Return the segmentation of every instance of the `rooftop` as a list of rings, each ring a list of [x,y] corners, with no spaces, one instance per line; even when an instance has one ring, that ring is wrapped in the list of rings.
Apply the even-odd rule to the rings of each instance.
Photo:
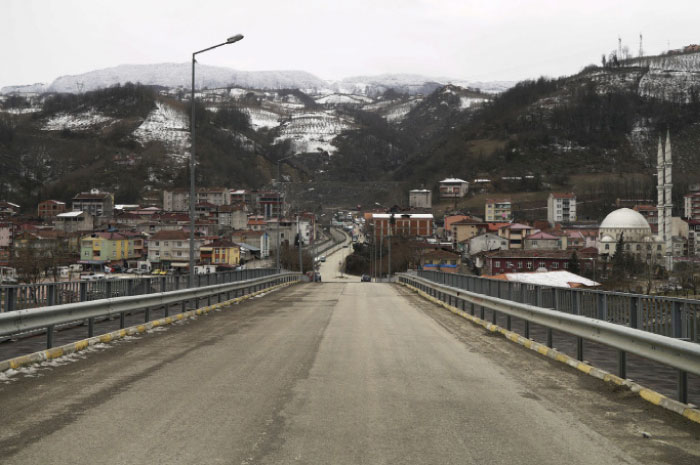
[[[468,183],[467,181],[457,178],[446,178],[442,180],[441,179],[440,183]]]

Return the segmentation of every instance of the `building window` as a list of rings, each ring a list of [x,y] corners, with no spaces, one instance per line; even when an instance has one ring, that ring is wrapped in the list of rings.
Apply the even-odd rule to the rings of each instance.
[[[557,269],[559,268],[559,264],[558,262],[554,262],[553,264],[552,262],[552,267],[553,269]]]
[[[532,262],[530,261],[528,261],[527,264],[527,269],[530,269],[531,270],[533,266]]]
[[[158,240],[157,242],[156,240],[155,245],[155,246],[159,246],[160,245]]]
[[[523,263],[524,262],[520,261],[518,263],[518,269],[522,269],[523,267]]]
[[[169,245],[168,241],[164,241],[164,244],[162,245],[167,246]]]
[[[501,266],[500,261],[495,261],[494,264],[495,267],[499,267]]]
[[[610,249],[610,245],[609,244],[605,244],[605,250],[609,250]]]

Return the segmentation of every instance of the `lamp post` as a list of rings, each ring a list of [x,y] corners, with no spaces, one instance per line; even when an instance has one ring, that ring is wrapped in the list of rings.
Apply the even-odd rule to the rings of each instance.
[[[195,237],[195,73],[196,55],[226,45],[234,43],[243,39],[243,35],[239,34],[228,38],[225,42],[203,49],[192,54],[192,59],[191,114],[191,146],[190,169],[190,193],[189,197],[190,217],[189,260],[189,287],[194,287],[195,265],[194,249]]]

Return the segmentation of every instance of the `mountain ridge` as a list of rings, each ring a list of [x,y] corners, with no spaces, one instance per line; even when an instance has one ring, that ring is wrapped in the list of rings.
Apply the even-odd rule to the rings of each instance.
[[[407,73],[387,73],[371,76],[357,76],[334,80],[325,80],[309,72],[300,70],[280,70],[242,71],[227,67],[199,64],[197,68],[196,81],[196,88],[201,90],[205,88],[236,87],[266,90],[276,90],[288,88],[295,88],[317,94],[326,94],[338,92],[357,93],[364,95],[378,95],[389,89],[410,94],[426,94],[445,84],[456,83],[464,87],[484,87],[484,92],[501,92],[516,83],[511,81],[477,82],[472,83],[463,79],[439,78]],[[62,93],[79,93],[129,82],[175,88],[189,88],[191,84],[191,63],[160,63],[158,64],[124,64],[72,75],[59,76],[49,84],[15,85],[0,88],[0,94],[57,92]]]

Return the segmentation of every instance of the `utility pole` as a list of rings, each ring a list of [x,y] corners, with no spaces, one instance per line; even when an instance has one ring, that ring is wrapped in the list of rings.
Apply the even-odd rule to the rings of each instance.
[[[392,258],[391,251],[393,231],[394,215],[392,212],[389,222],[388,248],[388,278],[391,279],[392,265]]]
[[[378,278],[381,280],[383,269],[383,226],[380,231],[380,235],[379,256],[379,271]]]
[[[300,273],[304,274],[303,273],[302,251],[302,237],[300,225],[300,221],[299,216],[296,217],[297,221],[297,225],[298,245],[299,263],[299,267]]]

